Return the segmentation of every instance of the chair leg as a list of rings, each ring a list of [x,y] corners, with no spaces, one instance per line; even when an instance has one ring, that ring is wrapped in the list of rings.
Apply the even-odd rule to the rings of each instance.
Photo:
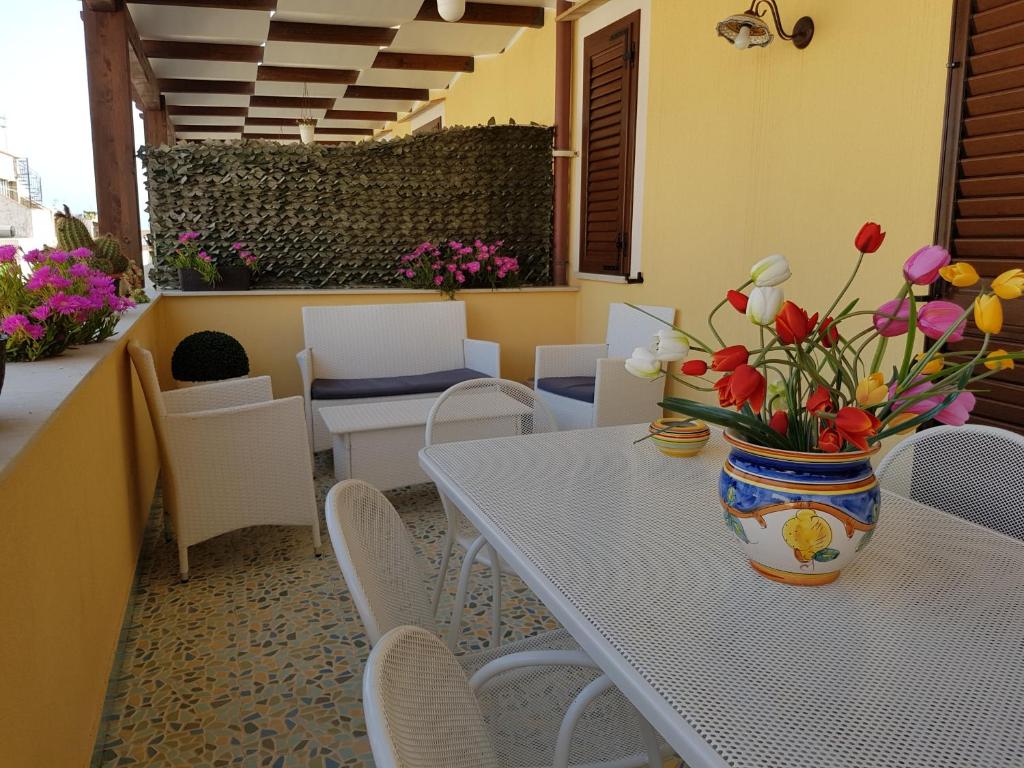
[[[454,649],[459,637],[461,626],[461,620],[467,593],[473,565],[477,555],[486,542],[481,535],[468,547],[462,566],[459,578],[456,597],[452,609],[448,638],[448,647]]]
[[[322,556],[323,551],[319,523],[318,518],[311,527],[314,547],[314,555],[318,558]]]
[[[181,540],[179,539],[178,551],[179,553],[179,569],[181,581],[183,583],[188,581],[190,577],[188,561],[187,546],[182,544]]]
[[[500,561],[496,550],[488,544],[487,548],[491,559],[492,583],[493,594],[492,597],[492,639],[491,643],[493,648],[500,648],[501,640],[501,588],[502,590]]]
[[[170,543],[173,539],[172,522],[172,518],[165,505],[162,510],[162,517],[164,537],[165,543]]]

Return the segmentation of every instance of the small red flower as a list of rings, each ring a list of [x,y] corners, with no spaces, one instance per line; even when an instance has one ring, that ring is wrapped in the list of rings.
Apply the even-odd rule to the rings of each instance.
[[[718,391],[720,406],[725,407],[731,407],[741,408],[744,404],[749,403],[751,408],[756,412],[762,408],[766,394],[766,381],[764,377],[758,370],[747,364],[743,363],[738,366],[733,373],[722,377],[713,385]]]
[[[831,411],[833,406],[831,395],[831,390],[820,384],[817,389],[809,396],[806,405],[808,413],[816,415],[824,411]]]
[[[736,345],[723,348],[713,353],[711,365],[711,370],[722,372],[735,370],[738,366],[747,362],[749,357],[749,352],[745,346],[741,345]]]
[[[745,313],[747,308],[748,300],[749,300],[747,295],[735,290],[729,290],[727,293],[727,301],[740,313]]]
[[[819,450],[828,453],[835,453],[840,451],[842,446],[842,439],[837,431],[832,428],[826,428],[820,432],[818,446]]]
[[[837,414],[835,421],[835,429],[844,439],[862,450],[869,449],[867,439],[875,435],[880,427],[880,421],[873,414],[856,407],[848,406],[840,409]]]
[[[818,328],[819,339],[822,345],[826,348],[830,348],[838,342],[839,338],[839,332],[832,317],[828,317],[823,320]]]
[[[814,329],[817,323],[817,313],[809,318],[807,312],[792,302],[787,300],[783,305],[776,319],[776,333],[784,344],[802,343]]]
[[[701,360],[694,359],[687,361],[682,365],[681,370],[683,374],[693,376],[700,376],[705,374],[708,369],[707,363]]]
[[[788,431],[789,423],[788,413],[785,411],[776,411],[772,416],[769,422],[769,427],[776,432],[782,435],[786,435]]]
[[[881,227],[877,223],[871,222],[867,222],[861,228],[855,238],[855,247],[862,253],[868,254],[876,252],[882,244],[885,238],[885,233],[881,231]]]

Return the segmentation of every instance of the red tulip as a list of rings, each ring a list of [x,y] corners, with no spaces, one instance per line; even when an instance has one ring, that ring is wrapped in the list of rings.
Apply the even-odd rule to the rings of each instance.
[[[712,354],[711,370],[722,372],[735,370],[738,366],[747,362],[749,357],[749,352],[745,346],[741,345],[734,345],[717,351]]]
[[[855,239],[855,247],[862,253],[868,254],[876,252],[882,244],[885,238],[885,233],[881,231],[881,227],[877,223],[871,222],[867,222],[862,226]]]
[[[837,431],[831,428],[826,428],[820,432],[818,446],[819,450],[829,453],[835,453],[840,451],[842,446],[842,439]]]
[[[844,439],[862,450],[868,450],[867,438],[876,435],[881,422],[872,414],[859,408],[848,406],[840,409],[835,420],[835,428]]]
[[[701,360],[694,359],[687,361],[682,365],[681,370],[683,374],[693,376],[700,376],[705,374],[708,369],[707,363]]]
[[[735,290],[729,290],[727,293],[727,300],[738,312],[742,314],[746,312],[748,301],[748,297],[747,295]]]
[[[786,435],[788,431],[789,421],[788,413],[785,411],[776,411],[772,416],[769,422],[769,427],[776,432],[782,435]]]
[[[809,318],[807,312],[792,302],[787,300],[783,305],[776,319],[776,333],[784,344],[802,343],[814,329],[817,323],[818,313]]]
[[[755,412],[762,408],[766,394],[766,381],[761,373],[750,365],[743,363],[736,368],[734,372],[719,379],[713,386],[718,390],[720,406],[725,407],[733,407],[740,408],[748,402]]]
[[[826,348],[830,348],[838,342],[839,338],[839,332],[832,317],[828,317],[823,320],[820,325],[818,331],[820,343]]]
[[[831,390],[820,384],[817,389],[808,397],[806,408],[809,414],[816,415],[824,411],[831,411],[833,405],[831,395]]]

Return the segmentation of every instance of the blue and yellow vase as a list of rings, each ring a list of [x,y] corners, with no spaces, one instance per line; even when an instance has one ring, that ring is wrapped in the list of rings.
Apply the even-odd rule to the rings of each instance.
[[[720,494],[726,523],[741,543],[754,569],[767,578],[787,584],[807,586],[827,584],[837,579],[842,568],[853,562],[872,537],[878,519],[880,494],[870,461],[878,446],[866,451],[829,454],[782,450],[751,444],[730,431],[724,437],[733,446],[720,475]]]

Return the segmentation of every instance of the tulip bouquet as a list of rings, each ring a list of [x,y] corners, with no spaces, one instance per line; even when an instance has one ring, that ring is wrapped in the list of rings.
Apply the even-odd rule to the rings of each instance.
[[[728,292],[707,317],[712,343],[674,326],[660,332],[650,347],[635,349],[625,368],[638,377],[657,378],[664,374],[688,388],[717,394],[719,407],[673,396],[660,404],[668,410],[733,429],[750,442],[780,449],[832,453],[849,450],[865,450],[887,436],[910,430],[932,420],[959,426],[967,421],[976,401],[973,391],[980,381],[1014,365],[1024,354],[993,347],[991,340],[1003,327],[1002,301],[1019,298],[1024,290],[1024,270],[1011,268],[980,288],[974,303],[966,308],[945,300],[922,300],[914,295],[915,286],[929,286],[941,279],[961,289],[981,283],[978,273],[968,262],[951,263],[950,253],[938,246],[925,246],[910,256],[903,266],[904,281],[895,298],[874,310],[859,310],[857,298],[842,304],[866,256],[877,252],[886,237],[878,224],[868,222],[853,240],[859,253],[853,272],[840,292],[823,312],[813,314],[784,297],[782,286],[791,275],[789,264],[781,254],[767,257],[753,265],[748,281]],[[725,342],[715,326],[715,315],[727,305],[742,313],[759,329],[760,344],[754,348]],[[970,314],[983,339],[977,349],[950,351],[944,345],[962,340]],[[881,369],[888,343],[901,337],[903,345],[898,363],[886,374]],[[916,352],[921,334],[931,342],[923,352]],[[694,348],[701,354],[686,360]]]
[[[516,258],[497,254],[498,249],[504,244],[501,240],[488,244],[477,238],[471,246],[454,240],[438,245],[428,242],[422,243],[412,252],[401,257],[397,275],[408,287],[437,290],[451,298],[457,290],[467,287],[490,287],[495,290],[501,283],[509,286],[519,271],[519,264]]]
[[[84,247],[71,252],[31,250],[22,256],[29,270],[22,270],[15,246],[0,246],[0,335],[7,335],[6,358],[12,362],[36,360],[57,355],[72,346],[102,341],[113,334],[121,313],[136,304],[131,299],[117,295],[115,278],[91,266],[92,252]]]

